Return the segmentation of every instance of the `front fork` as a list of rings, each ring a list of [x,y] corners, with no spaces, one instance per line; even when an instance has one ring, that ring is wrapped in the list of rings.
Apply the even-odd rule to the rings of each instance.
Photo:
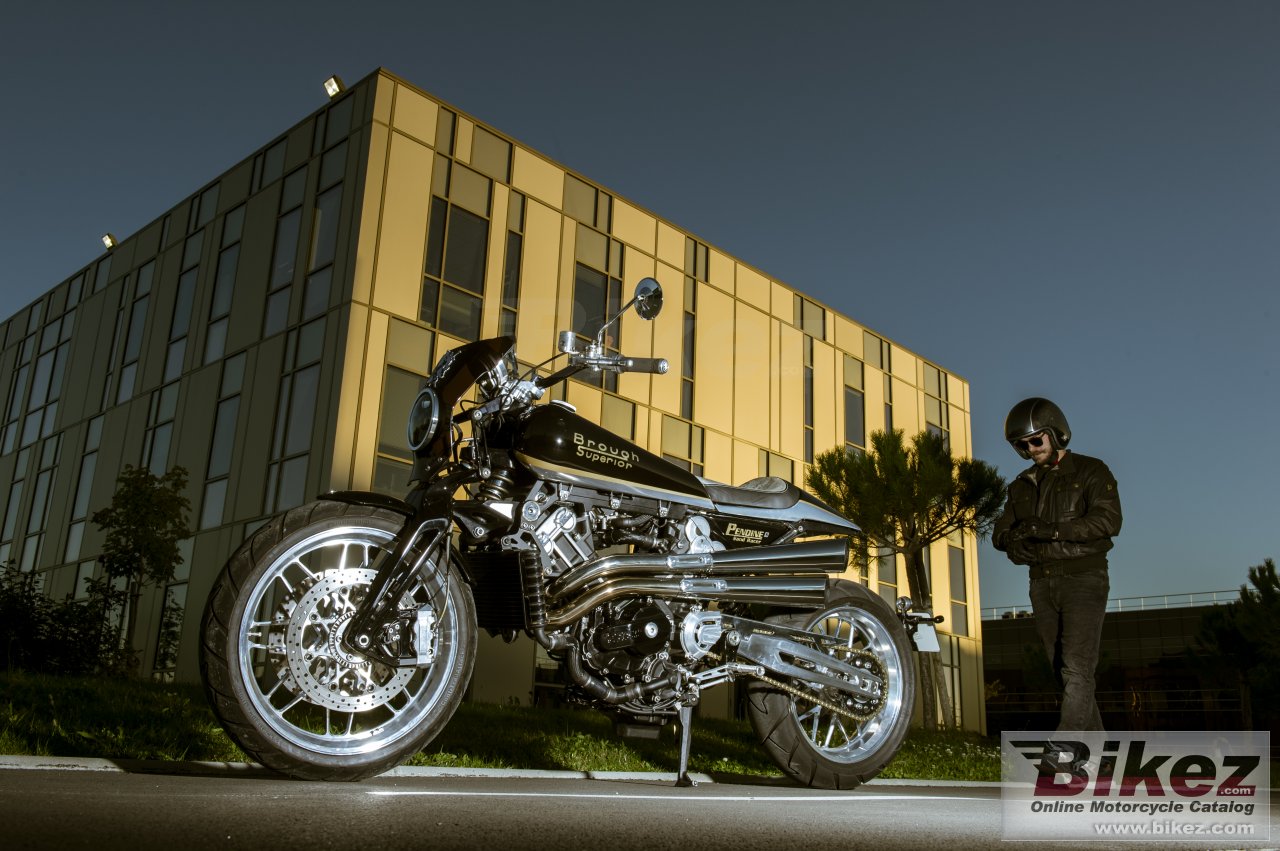
[[[393,667],[414,667],[429,662],[430,648],[424,645],[432,626],[421,622],[430,612],[400,612],[399,602],[420,578],[422,565],[434,554],[438,554],[441,582],[449,582],[449,553],[452,525],[452,488],[436,485],[424,491],[421,500],[410,502],[416,509],[406,519],[391,548],[380,556],[374,566],[376,574],[364,598],[358,606],[343,640],[348,650]],[[396,654],[389,653],[387,647],[396,647]],[[444,599],[436,608],[437,618]]]

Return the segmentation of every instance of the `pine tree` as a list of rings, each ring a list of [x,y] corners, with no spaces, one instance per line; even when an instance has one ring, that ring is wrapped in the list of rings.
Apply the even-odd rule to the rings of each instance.
[[[863,454],[838,447],[818,455],[805,478],[810,490],[858,526],[860,531],[852,536],[853,549],[865,576],[871,552],[889,550],[905,557],[909,592],[915,607],[932,611],[932,592],[923,554],[927,546],[960,530],[986,537],[1003,508],[1007,485],[994,467],[977,459],[954,459],[943,437],[926,431],[913,436],[908,447],[902,430],[872,432],[869,451]],[[936,707],[941,704],[944,727],[952,726],[954,716],[937,653],[920,654],[924,725],[931,730],[937,727]]]

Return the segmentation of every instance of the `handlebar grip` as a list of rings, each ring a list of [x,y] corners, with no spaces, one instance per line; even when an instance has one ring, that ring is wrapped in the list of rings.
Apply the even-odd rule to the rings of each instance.
[[[639,372],[645,372],[655,374],[667,374],[669,367],[668,361],[663,358],[625,358],[622,365],[626,371]]]

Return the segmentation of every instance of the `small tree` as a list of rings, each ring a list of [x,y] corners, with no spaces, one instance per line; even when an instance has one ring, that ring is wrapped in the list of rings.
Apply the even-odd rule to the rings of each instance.
[[[1248,568],[1249,584],[1241,586],[1239,599],[1226,606],[1215,607],[1203,616],[1197,640],[1199,656],[1213,676],[1225,679],[1239,689],[1244,729],[1267,729],[1278,716],[1273,707],[1280,696],[1280,632],[1274,625],[1280,621],[1280,577],[1273,559],[1266,558],[1264,564]]]
[[[171,580],[181,559],[178,542],[192,534],[186,522],[190,503],[184,492],[187,482],[187,470],[177,466],[158,478],[146,469],[126,466],[117,479],[117,489],[109,506],[94,513],[91,520],[107,533],[99,561],[105,573],[101,583],[104,600],[109,597],[108,587],[119,587],[126,616],[121,620],[118,645],[123,642],[130,654],[140,646],[135,633],[142,590],[149,584],[161,586]],[[109,605],[104,604],[104,616]]]
[[[861,454],[838,447],[818,455],[805,478],[810,490],[858,526],[860,531],[852,536],[854,552],[865,574],[871,549],[888,549],[905,557],[910,596],[917,607],[932,611],[932,593],[923,555],[927,546],[960,530],[986,537],[1002,509],[1007,485],[994,467],[979,460],[953,458],[943,437],[929,432],[918,433],[907,446],[902,429],[872,432],[869,451]],[[940,661],[934,653],[920,655],[924,702],[923,721],[927,729],[937,728],[936,706],[941,703],[944,727],[951,727],[954,717],[949,693],[942,681]]]

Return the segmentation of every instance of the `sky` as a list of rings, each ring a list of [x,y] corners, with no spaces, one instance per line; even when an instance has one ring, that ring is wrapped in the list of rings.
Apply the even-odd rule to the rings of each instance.
[[[1021,398],[1046,395],[1064,408],[1074,430],[1072,449],[1106,460],[1118,479],[1126,521],[1111,556],[1111,596],[1121,598],[1237,589],[1251,566],[1280,554],[1277,425],[1280,421],[1280,294],[1280,4],[1269,2],[1034,2],[756,2],[423,2],[88,2],[52,0],[7,8],[0,32],[0,70],[7,82],[0,131],[0,318],[16,312],[102,253],[101,234],[130,235],[325,102],[321,82],[335,72],[352,83],[380,66],[970,382],[974,454],[1011,479],[1025,464],[1003,441],[1003,416]],[[1026,573],[985,544],[979,549],[983,608],[1027,605]]]

